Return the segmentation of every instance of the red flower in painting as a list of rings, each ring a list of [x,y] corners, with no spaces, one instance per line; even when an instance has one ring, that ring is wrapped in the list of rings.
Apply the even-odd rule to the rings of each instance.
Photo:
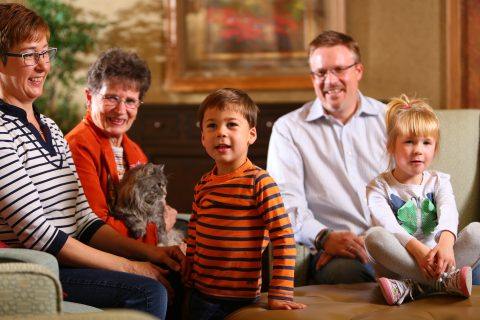
[[[223,7],[210,7],[207,12],[207,20],[210,25],[214,25],[219,27],[218,34],[222,39],[227,40],[235,39],[238,41],[246,41],[250,40],[265,41],[266,34],[265,30],[271,27],[273,23],[274,32],[279,35],[286,35],[294,33],[298,30],[298,23],[293,17],[286,14],[275,14],[272,22],[271,18],[263,16],[255,16],[252,12],[244,11],[241,12],[233,8]]]
[[[214,24],[220,27],[218,34],[223,40],[229,40],[234,39],[238,41],[255,40],[260,40],[264,36],[262,30],[266,23],[265,19],[260,19],[248,13],[241,14],[232,8],[209,8],[207,14],[207,20],[209,24]]]

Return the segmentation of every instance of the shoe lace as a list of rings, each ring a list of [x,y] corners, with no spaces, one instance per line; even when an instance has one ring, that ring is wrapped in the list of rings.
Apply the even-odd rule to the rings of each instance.
[[[458,269],[447,272],[444,272],[441,276],[438,282],[443,290],[448,292],[452,291],[457,292],[461,286],[460,281],[460,277],[458,276],[460,271],[459,269]]]
[[[406,280],[390,280],[394,287],[393,290],[396,297],[394,302],[397,304],[401,304],[408,295],[412,301],[413,300],[424,292],[423,288],[415,281],[408,279]]]
[[[408,279],[404,281],[405,286],[408,288],[409,295],[411,299],[411,300],[415,300],[415,297],[419,297],[421,295],[425,293],[425,291],[419,283],[413,280],[409,279]]]

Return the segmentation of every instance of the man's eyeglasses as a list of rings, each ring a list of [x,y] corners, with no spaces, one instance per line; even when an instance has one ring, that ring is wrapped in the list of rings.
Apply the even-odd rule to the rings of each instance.
[[[137,99],[129,98],[124,99],[118,96],[114,95],[99,95],[101,96],[103,100],[103,104],[108,107],[114,107],[119,106],[122,102],[124,103],[126,108],[131,109],[135,109],[139,107],[143,102],[143,101]]]
[[[25,66],[34,66],[38,64],[40,59],[41,58],[45,63],[49,63],[50,61],[54,60],[55,56],[56,56],[57,48],[50,48],[41,52],[34,52],[16,53],[12,53],[8,52],[0,53],[0,55],[4,56],[4,62],[7,56],[8,57],[21,57],[23,60]]]
[[[352,64],[347,66],[338,66],[334,68],[324,70],[312,71],[310,73],[319,80],[325,80],[326,77],[328,73],[329,73],[339,78],[345,75],[346,71],[357,64],[357,61]]]

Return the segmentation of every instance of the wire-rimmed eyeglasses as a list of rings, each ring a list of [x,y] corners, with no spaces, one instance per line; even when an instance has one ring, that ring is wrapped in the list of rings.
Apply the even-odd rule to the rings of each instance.
[[[34,52],[14,53],[8,52],[0,53],[1,56],[8,57],[20,57],[22,58],[25,65],[26,66],[34,66],[38,64],[41,58],[45,63],[49,63],[50,61],[54,60],[55,56],[56,56],[57,48],[49,48],[45,50],[40,52]],[[5,62],[5,57],[4,60]]]
[[[130,98],[126,98],[124,99],[116,95],[112,95],[108,94],[102,95],[98,95],[102,98],[103,102],[104,105],[108,107],[115,107],[119,105],[123,102],[124,103],[126,108],[131,109],[135,109],[139,107],[143,102],[143,101],[136,99]]]
[[[347,70],[359,63],[355,62],[353,64],[346,66],[339,66],[329,69],[313,71],[310,72],[313,76],[319,80],[324,80],[326,77],[328,73],[329,73],[339,78],[343,76]]]

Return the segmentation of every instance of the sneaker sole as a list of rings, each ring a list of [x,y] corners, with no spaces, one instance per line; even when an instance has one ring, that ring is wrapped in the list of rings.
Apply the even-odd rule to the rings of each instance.
[[[383,295],[388,305],[395,305],[392,293],[392,290],[390,285],[390,281],[386,278],[382,277],[377,280],[378,282]]]
[[[461,277],[462,281],[461,282],[462,286],[461,287],[462,293],[465,297],[469,297],[471,296],[472,286],[472,271],[471,267],[463,267],[460,272],[461,272]]]

